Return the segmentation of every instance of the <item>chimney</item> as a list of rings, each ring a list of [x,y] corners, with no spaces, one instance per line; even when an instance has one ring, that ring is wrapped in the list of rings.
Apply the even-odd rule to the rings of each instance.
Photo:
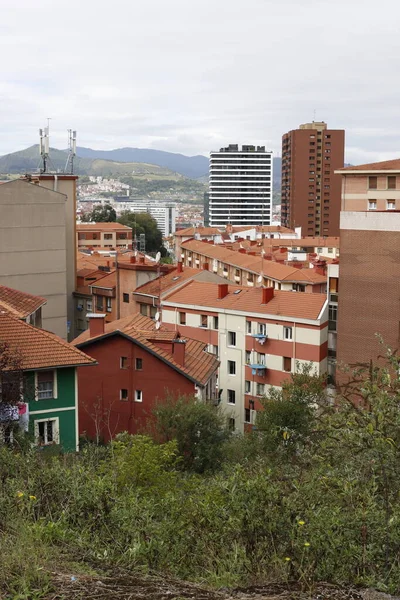
[[[180,365],[184,367],[185,365],[185,347],[186,341],[181,339],[174,339],[172,345],[172,352],[174,360]]]
[[[272,287],[265,287],[263,288],[262,289],[262,304],[267,304],[274,296],[274,288]]]
[[[139,262],[140,264],[144,264],[145,262],[145,258],[144,256],[140,256],[139,258]]]
[[[233,229],[233,227],[231,223],[228,223],[226,226],[226,232],[228,233],[232,233]]]
[[[222,299],[228,295],[228,284],[224,284],[226,283],[222,284],[218,284],[218,299]]]
[[[246,249],[244,248],[239,248],[239,253],[244,254],[246,254]]]
[[[317,273],[324,276],[326,273],[326,261],[324,260],[321,260],[314,262],[314,268]]]
[[[182,273],[183,271],[183,264],[181,261],[177,263],[177,271],[178,273]]]
[[[85,316],[89,319],[89,328],[90,338],[95,337],[104,334],[105,330],[105,320],[106,314],[94,313],[89,313]]]
[[[131,264],[135,264],[136,262],[136,256],[132,255],[130,258],[130,262]]]
[[[204,270],[208,271],[209,269],[209,264],[210,263],[207,262],[203,263],[203,270]]]

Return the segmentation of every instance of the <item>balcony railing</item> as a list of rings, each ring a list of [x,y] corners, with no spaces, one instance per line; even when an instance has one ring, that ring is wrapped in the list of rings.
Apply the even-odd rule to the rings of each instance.
[[[265,374],[266,369],[266,365],[259,363],[251,363],[249,365],[252,370],[252,375],[264,376]]]

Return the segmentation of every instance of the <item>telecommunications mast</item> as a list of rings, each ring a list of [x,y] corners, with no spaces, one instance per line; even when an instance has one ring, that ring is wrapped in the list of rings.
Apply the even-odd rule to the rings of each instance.
[[[50,119],[48,119],[48,126],[43,129],[39,129],[40,141],[40,146],[39,146],[42,162],[40,170],[41,173],[46,173],[47,171],[49,155],[49,123]]]
[[[68,154],[64,172],[73,174],[74,162],[74,158],[76,155],[76,131],[69,129],[68,132]]]

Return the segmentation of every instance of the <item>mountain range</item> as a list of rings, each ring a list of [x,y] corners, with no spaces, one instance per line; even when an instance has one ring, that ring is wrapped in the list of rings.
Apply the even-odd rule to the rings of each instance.
[[[126,147],[112,150],[96,150],[79,146],[74,161],[74,171],[79,175],[101,175],[105,176],[130,175],[143,175],[150,174],[167,179],[176,178],[180,176],[192,179],[206,180],[209,163],[208,158],[202,155],[192,156],[150,149],[143,149]],[[21,173],[38,170],[40,164],[39,145],[34,145],[29,148],[0,157],[0,173],[6,174]],[[65,167],[67,156],[67,151],[51,148],[49,155],[49,169],[62,171]],[[277,157],[273,159],[274,173],[274,188],[280,187],[281,169],[281,159]]]

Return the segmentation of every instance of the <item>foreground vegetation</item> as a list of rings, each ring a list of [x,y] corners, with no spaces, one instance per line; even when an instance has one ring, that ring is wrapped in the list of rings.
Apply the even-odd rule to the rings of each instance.
[[[144,436],[121,435],[108,447],[85,445],[79,456],[53,456],[27,448],[0,448],[0,588],[8,598],[44,598],[52,586],[50,572],[64,570],[75,575],[93,570],[124,568],[142,572],[157,572],[214,586],[230,586],[269,581],[298,581],[308,591],[318,581],[359,584],[396,592],[400,587],[400,384],[389,367],[355,375],[351,399],[362,400],[362,408],[349,402],[349,390],[344,390],[338,411],[326,405],[322,380],[311,375],[307,369],[293,377],[293,381],[264,401],[266,410],[261,414],[255,431],[246,436],[228,436],[218,409],[182,398],[158,407],[153,425]],[[397,367],[396,358],[389,356],[393,367]]]

